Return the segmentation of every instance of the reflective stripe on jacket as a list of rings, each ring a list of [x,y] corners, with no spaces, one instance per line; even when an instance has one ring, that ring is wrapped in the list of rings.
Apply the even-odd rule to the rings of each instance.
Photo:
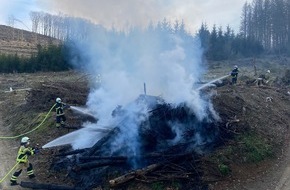
[[[233,78],[237,78],[239,72],[240,71],[236,68],[232,70],[231,75]]]
[[[56,116],[59,116],[64,115],[64,110],[65,104],[63,103],[57,103],[56,106]]]
[[[33,155],[34,155],[34,150],[33,152],[32,148],[28,147],[25,147],[23,144],[19,149],[16,161],[19,162],[24,163],[28,162],[28,156]]]

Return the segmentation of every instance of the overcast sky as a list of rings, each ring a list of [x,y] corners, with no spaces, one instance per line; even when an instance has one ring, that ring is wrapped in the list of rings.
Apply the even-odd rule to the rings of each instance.
[[[151,21],[156,22],[165,18],[172,21],[177,20],[183,20],[189,30],[195,32],[200,26],[202,22],[206,22],[210,28],[215,24],[224,28],[229,25],[237,32],[239,29],[242,7],[246,1],[244,0],[0,0],[0,24],[7,24],[8,17],[12,16],[23,22],[30,28],[31,26],[29,15],[29,11],[43,11],[53,13],[57,13],[61,12],[72,16],[83,17],[90,20],[108,27],[112,26],[117,27],[139,26],[143,26],[147,24]],[[16,21],[14,26],[25,28],[22,23]]]

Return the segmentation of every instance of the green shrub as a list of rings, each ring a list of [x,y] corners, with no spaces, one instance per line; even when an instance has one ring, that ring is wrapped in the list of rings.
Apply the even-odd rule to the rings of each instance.
[[[244,159],[244,161],[249,162],[258,162],[264,160],[264,159],[273,155],[273,149],[269,142],[261,137],[258,136],[254,133],[250,134],[245,134],[239,137],[240,145],[236,151],[239,151],[241,155]]]
[[[230,169],[229,166],[222,163],[223,164],[220,164],[218,165],[219,171],[223,176],[225,176],[229,174],[230,173]]]
[[[162,182],[156,182],[152,184],[152,190],[163,190],[164,188],[164,186]]]

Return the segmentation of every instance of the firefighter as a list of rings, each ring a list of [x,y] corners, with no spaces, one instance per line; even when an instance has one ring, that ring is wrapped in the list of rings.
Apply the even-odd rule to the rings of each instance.
[[[271,77],[270,75],[271,71],[269,70],[267,70],[265,74],[261,74],[259,77],[258,79],[257,77],[257,84],[258,86],[267,85],[271,85]]]
[[[238,65],[234,66],[234,68],[231,73],[230,75],[232,76],[232,84],[236,84],[237,82],[238,72],[239,74],[238,66],[236,66]]]
[[[63,127],[65,126],[66,118],[64,113],[64,109],[67,108],[69,108],[69,106],[61,101],[61,98],[57,97],[59,98],[56,98],[56,126],[58,129],[61,125]]]
[[[18,152],[17,158],[16,160],[18,164],[17,167],[16,171],[15,171],[10,180],[11,182],[11,186],[18,185],[17,180],[18,176],[21,174],[22,170],[26,169],[27,170],[27,174],[30,179],[34,178],[35,176],[33,171],[33,167],[31,163],[29,163],[28,156],[30,156],[35,154],[39,151],[38,150],[37,148],[32,148],[28,145],[30,145],[30,139],[27,137],[23,137],[21,140],[21,144],[19,149]]]

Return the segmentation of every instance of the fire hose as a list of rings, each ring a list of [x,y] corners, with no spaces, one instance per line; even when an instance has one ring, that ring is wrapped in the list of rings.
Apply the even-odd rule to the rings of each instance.
[[[19,163],[18,161],[12,168],[13,169],[9,169],[11,170],[0,180],[0,184],[4,181],[11,172],[16,168]]]
[[[0,139],[12,139],[17,138],[24,135],[28,134],[36,130],[37,129],[41,126],[42,126],[42,125],[49,115],[55,106],[57,104],[54,104],[50,109],[43,120],[42,121],[38,126],[31,130],[22,134],[16,135],[16,136],[0,137]],[[0,181],[0,184],[6,179],[8,175],[10,175],[11,172],[16,168],[19,163],[18,161],[6,174]]]
[[[45,121],[53,109],[56,105],[55,103],[50,109],[46,115],[45,117],[40,124],[33,129],[27,132],[14,136],[0,137],[0,139],[14,139],[25,135],[31,133],[36,130],[41,126],[42,126],[42,125]]]
[[[6,174],[0,181],[0,185],[8,176],[17,166],[20,162],[18,161]],[[39,152],[39,148],[38,147],[34,148],[35,155],[36,154]]]

